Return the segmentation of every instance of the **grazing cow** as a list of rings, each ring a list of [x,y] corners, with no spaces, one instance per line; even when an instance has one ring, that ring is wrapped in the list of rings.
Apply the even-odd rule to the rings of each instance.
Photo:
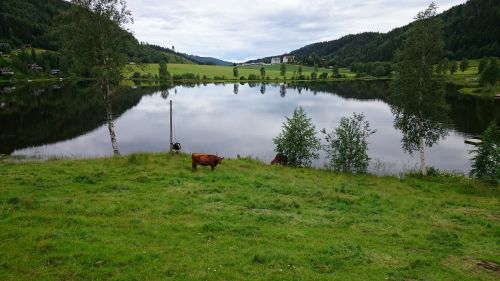
[[[210,166],[212,171],[218,164],[222,163],[223,157],[219,157],[215,155],[212,155],[200,153],[193,153],[192,156],[192,172],[197,171],[197,166],[198,164],[204,166]]]
[[[279,164],[285,166],[287,164],[287,160],[288,160],[286,156],[282,154],[278,153],[273,160],[272,159],[271,165]]]

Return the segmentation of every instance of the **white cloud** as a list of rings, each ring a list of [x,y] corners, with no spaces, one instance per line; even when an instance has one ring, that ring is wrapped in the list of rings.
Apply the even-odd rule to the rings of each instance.
[[[406,1],[388,0],[360,0],[356,1],[324,0],[309,1],[289,0],[264,0],[242,1],[218,0],[205,1],[185,0],[129,0],[128,5],[134,16],[134,24],[129,26],[139,40],[168,47],[174,45],[177,51],[205,56],[210,56],[233,61],[243,61],[248,59],[284,53],[314,42],[336,39],[347,34],[368,31],[386,32],[392,29],[409,23],[417,12],[427,7],[429,0],[410,0]],[[440,12],[465,1],[463,0],[443,0],[437,2]]]

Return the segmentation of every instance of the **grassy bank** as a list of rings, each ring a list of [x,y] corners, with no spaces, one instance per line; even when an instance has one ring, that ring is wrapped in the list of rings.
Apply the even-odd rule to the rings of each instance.
[[[233,76],[233,66],[204,65],[182,64],[168,64],[168,70],[171,75],[187,73],[192,73],[201,77],[205,76],[212,80],[216,77],[224,77],[228,80],[236,79],[237,81],[242,76],[247,78],[251,74],[260,76],[260,70],[261,66],[238,66],[239,74],[237,78]],[[134,72],[138,72],[144,75],[150,74],[152,76],[158,75],[159,65],[157,64],[145,64],[141,65],[129,65],[125,77],[131,77]],[[273,80],[276,79],[283,79],[284,77],[280,75],[280,64],[275,65],[269,65],[265,66],[266,72],[266,76]],[[287,64],[287,68],[286,75],[287,79],[292,79],[294,70],[298,72],[299,66],[297,65],[291,65]],[[310,76],[314,71],[313,67],[302,66],[302,73],[306,76]],[[318,75],[326,71],[330,77],[332,74],[332,69],[319,68],[318,71]],[[341,69],[339,73],[345,74],[349,77],[355,77],[346,69]]]
[[[124,157],[88,160],[57,160],[40,163],[0,163],[0,280],[498,280],[498,273],[477,264],[485,261],[499,265],[500,212],[498,188],[451,176],[430,177],[426,180],[410,177],[401,180],[392,177],[352,176],[311,169],[296,169],[271,166],[250,160],[227,160],[213,172],[202,166],[197,174],[190,171],[190,157],[186,155],[140,154]]]

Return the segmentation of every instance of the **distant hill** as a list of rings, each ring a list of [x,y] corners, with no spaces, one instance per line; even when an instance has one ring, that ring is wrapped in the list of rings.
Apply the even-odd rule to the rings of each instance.
[[[211,57],[205,57],[193,55],[187,55],[187,58],[199,64],[216,65],[227,66],[231,66],[234,64],[231,62],[226,61]]]
[[[0,43],[7,43],[13,48],[19,48],[28,44],[33,47],[57,51],[60,47],[54,34],[50,32],[57,16],[62,12],[70,8],[72,4],[62,0],[0,0]],[[128,45],[128,52],[129,60],[142,63],[150,63],[164,61],[171,63],[194,63],[186,57],[180,55],[155,48],[151,45],[145,43],[141,43],[130,33]]]
[[[500,56],[500,0],[470,0],[466,3],[453,7],[437,16],[443,21],[445,47],[448,58],[457,60],[463,57],[472,58],[478,58],[486,56]],[[372,61],[389,61],[394,59],[395,52],[402,44],[412,23],[385,33],[367,32],[348,35],[335,40],[328,41],[311,44],[289,53],[296,56],[305,63],[311,64],[315,61],[321,64],[339,64],[346,67],[355,61],[367,62]],[[259,60],[270,61],[271,56]]]
[[[61,0],[0,0],[0,42],[11,44],[14,47],[18,47],[28,43],[40,48],[55,50],[57,46],[48,31],[55,16],[68,9],[72,4]]]

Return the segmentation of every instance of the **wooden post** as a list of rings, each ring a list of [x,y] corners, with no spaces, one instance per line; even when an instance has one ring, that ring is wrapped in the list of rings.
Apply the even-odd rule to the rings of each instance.
[[[172,100],[170,100],[170,142],[169,149],[170,153],[173,153],[173,132],[172,123],[173,125],[172,120]]]

